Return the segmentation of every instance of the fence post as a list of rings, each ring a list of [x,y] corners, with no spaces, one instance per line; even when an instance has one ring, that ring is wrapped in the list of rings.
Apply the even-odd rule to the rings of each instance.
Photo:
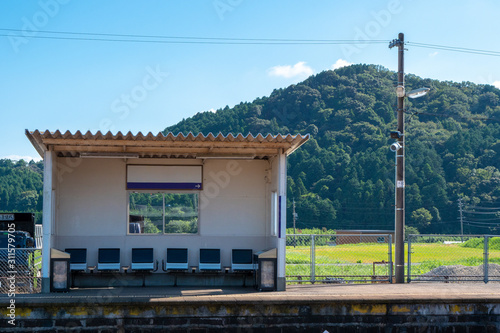
[[[488,283],[489,278],[488,267],[488,250],[489,236],[484,235],[484,263],[483,267],[484,273],[484,283]]]
[[[389,234],[388,237],[388,253],[389,271],[389,283],[392,283],[393,281],[393,269],[392,250],[392,234]]]
[[[314,284],[315,282],[315,235],[311,235],[311,283]]]
[[[411,244],[411,240],[413,235],[408,235],[408,253],[407,266],[408,264],[407,271],[407,282],[410,283],[411,281]]]

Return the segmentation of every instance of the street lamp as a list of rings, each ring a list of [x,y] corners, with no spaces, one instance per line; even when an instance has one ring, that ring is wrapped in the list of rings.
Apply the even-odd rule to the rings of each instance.
[[[430,88],[423,87],[421,88],[415,89],[406,94],[406,97],[412,98],[413,99],[421,97],[427,94],[430,90]]]
[[[412,90],[410,92],[406,93],[405,91],[405,87],[402,85],[398,85],[396,88],[396,93],[398,98],[407,97],[414,99],[417,98],[421,97],[427,94],[430,90],[430,88],[428,88],[424,87]]]
[[[396,89],[396,93],[398,101],[397,106],[397,120],[398,126],[397,131],[391,132],[391,138],[397,139],[396,143],[391,145],[391,151],[396,152],[396,166],[395,209],[395,283],[404,283],[404,236],[405,214],[405,171],[404,148],[404,101],[405,97],[416,98],[423,96],[431,89],[427,88],[421,88],[413,90],[408,93],[405,92],[404,77],[404,34],[399,32],[398,39],[393,40],[389,45],[389,48],[398,46],[398,83]]]

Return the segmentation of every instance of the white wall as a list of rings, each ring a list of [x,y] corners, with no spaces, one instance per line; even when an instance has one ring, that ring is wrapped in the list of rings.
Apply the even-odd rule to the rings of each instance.
[[[75,235],[96,236],[109,236],[126,235],[127,212],[126,208],[127,198],[125,179],[126,170],[124,161],[120,159],[81,159],[81,163],[73,169],[71,173],[67,173],[59,180],[57,194],[58,198],[56,232],[57,236],[71,236]]]
[[[204,188],[200,200],[200,231],[202,236],[235,236],[239,235],[254,236],[266,236],[266,175],[265,171],[268,165],[268,161],[224,160],[207,160],[204,166]]]
[[[165,259],[166,247],[187,247],[190,251],[189,255],[190,265],[198,265],[198,248],[220,248],[223,266],[230,266],[230,253],[232,248],[251,248],[257,251],[267,248],[274,243],[269,239],[270,199],[270,165],[269,161],[225,160],[206,160],[203,166],[203,189],[200,194],[199,235],[127,235],[128,219],[127,213],[128,199],[126,187],[126,162],[121,159],[72,159],[58,158],[59,175],[58,173],[55,242],[55,248],[83,247],[88,249],[88,263],[93,266],[97,262],[97,248],[110,247],[118,247],[122,249],[122,264],[126,265],[130,263],[131,249],[135,247],[154,247],[157,260]],[[200,160],[137,159],[128,161],[129,164],[202,164]]]

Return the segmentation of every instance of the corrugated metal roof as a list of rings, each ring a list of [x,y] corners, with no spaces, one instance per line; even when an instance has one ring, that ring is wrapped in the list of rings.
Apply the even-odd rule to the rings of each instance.
[[[98,156],[125,154],[136,154],[140,157],[169,158],[219,158],[241,157],[248,158],[265,158],[277,155],[282,148],[285,154],[289,155],[309,139],[309,135],[283,135],[259,134],[255,136],[251,134],[244,135],[240,133],[224,135],[220,133],[216,135],[210,133],[206,135],[200,133],[196,134],[190,133],[186,135],[180,133],[176,135],[169,133],[165,135],[161,132],[155,135],[150,132],[145,135],[140,132],[136,134],[129,132],[125,134],[120,132],[114,134],[110,132],[104,133],[99,131],[94,134],[89,131],[83,133],[79,130],[73,134],[69,131],[63,132],[58,130],[54,132],[37,130],[33,131],[26,130],[27,136],[39,154],[43,157],[45,151],[50,150],[55,151],[59,156],[80,157],[84,155],[101,154]]]

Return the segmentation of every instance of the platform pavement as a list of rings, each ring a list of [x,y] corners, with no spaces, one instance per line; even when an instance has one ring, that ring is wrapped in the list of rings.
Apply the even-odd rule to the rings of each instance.
[[[278,292],[259,292],[252,288],[157,287],[98,288],[92,289],[73,289],[66,293],[36,294],[16,294],[16,304],[71,303],[131,303],[144,301],[153,302],[267,302],[275,303],[280,302],[306,301],[357,302],[389,302],[393,303],[413,301],[440,302],[487,302],[500,303],[500,283],[411,283],[407,284],[350,284],[288,285],[286,291]],[[9,301],[8,295],[1,295],[0,303],[4,303]]]
[[[89,289],[74,289],[67,293],[16,295],[15,306],[16,328],[9,324],[9,308],[5,306],[9,299],[5,296],[0,296],[0,332],[32,332],[34,327],[39,332],[152,332],[167,331],[184,332],[188,331],[205,332],[322,332],[327,331],[332,333],[359,332],[500,332],[500,283],[411,283],[407,284],[342,284],[288,285],[285,292],[259,292],[252,288],[222,288],[140,287]]]

